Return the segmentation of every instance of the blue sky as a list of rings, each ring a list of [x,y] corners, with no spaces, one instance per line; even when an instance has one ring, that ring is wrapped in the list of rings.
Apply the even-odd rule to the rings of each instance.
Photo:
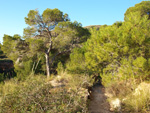
[[[6,34],[13,36],[15,34],[23,35],[23,29],[28,26],[25,24],[24,17],[26,17],[30,9],[38,9],[41,14],[46,8],[57,8],[65,13],[68,13],[71,20],[71,21],[75,21],[81,22],[83,26],[94,25],[103,25],[105,24],[110,25],[117,21],[123,21],[125,11],[130,7],[135,5],[135,4],[139,3],[144,0],[0,0],[0,15],[1,13],[0,20],[0,42],[2,42],[2,39],[5,33]]]

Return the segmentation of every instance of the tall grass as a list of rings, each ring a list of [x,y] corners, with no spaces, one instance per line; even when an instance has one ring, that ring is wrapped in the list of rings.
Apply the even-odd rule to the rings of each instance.
[[[139,113],[137,112],[142,113],[149,113],[150,109],[150,84],[148,83],[142,82],[142,83],[138,85],[138,86],[131,94],[127,95],[126,99],[123,101],[124,106],[123,107],[128,111],[134,112]]]

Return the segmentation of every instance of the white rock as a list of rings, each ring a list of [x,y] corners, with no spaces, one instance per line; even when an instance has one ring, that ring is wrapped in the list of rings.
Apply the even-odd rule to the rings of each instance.
[[[114,98],[116,99],[112,99],[110,102],[110,106],[111,106],[110,110],[112,111],[116,109],[119,111],[121,110],[121,102],[119,98]]]

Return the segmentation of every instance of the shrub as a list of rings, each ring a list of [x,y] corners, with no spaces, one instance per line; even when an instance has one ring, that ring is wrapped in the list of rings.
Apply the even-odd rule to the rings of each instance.
[[[60,113],[58,112],[68,113],[87,112],[86,103],[86,99],[82,98],[80,94],[74,90],[68,90],[70,89],[68,85],[68,87],[55,87],[57,88],[52,87],[49,83],[46,83],[47,79],[45,77],[41,76],[28,76],[24,82],[19,82],[14,80],[8,81],[3,85],[0,87],[4,90],[1,91],[1,96],[0,111],[1,113],[18,112],[23,112],[40,113],[44,112],[53,113]]]
[[[57,69],[56,69],[58,74],[60,74],[64,72],[64,68],[62,63],[60,61],[57,65]]]
[[[123,102],[123,108],[127,111],[135,112],[138,113],[136,112],[144,113],[148,112],[150,109],[150,95],[149,97],[150,93],[150,84],[143,82],[142,83],[138,85],[138,86],[133,92],[126,96],[126,97]]]
[[[0,73],[0,82],[4,81],[4,73]]]
[[[66,64],[66,70],[70,73],[76,74],[80,74],[87,73],[88,70],[87,70],[85,61],[84,52],[85,51],[84,48],[74,48],[73,52],[70,54],[70,59]]]

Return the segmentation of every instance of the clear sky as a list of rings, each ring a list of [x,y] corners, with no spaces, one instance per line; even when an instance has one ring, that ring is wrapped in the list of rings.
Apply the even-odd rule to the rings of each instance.
[[[103,25],[105,24],[110,25],[117,21],[123,21],[125,11],[130,7],[135,5],[135,4],[139,3],[144,0],[0,0],[0,42],[2,42],[2,39],[5,33],[6,34],[13,36],[15,34],[23,35],[23,29],[28,26],[25,24],[24,17],[26,17],[30,9],[38,9],[41,13],[47,8],[57,8],[63,12],[68,13],[71,20],[71,21],[75,21],[75,20],[79,22],[84,26],[93,25]]]

